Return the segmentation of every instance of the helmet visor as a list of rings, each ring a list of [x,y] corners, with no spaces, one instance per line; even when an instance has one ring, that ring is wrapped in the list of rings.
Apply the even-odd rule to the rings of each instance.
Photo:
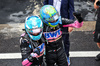
[[[59,17],[58,13],[57,15],[56,13],[55,15],[49,18],[45,19],[47,22],[53,23],[57,22],[57,21]]]
[[[39,35],[42,31],[42,28],[35,28],[27,30],[29,34],[35,36]]]

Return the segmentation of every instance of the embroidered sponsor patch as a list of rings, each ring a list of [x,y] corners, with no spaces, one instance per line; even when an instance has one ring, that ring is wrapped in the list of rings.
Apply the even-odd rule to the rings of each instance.
[[[44,34],[45,37],[46,37],[47,40],[56,40],[57,39],[58,40],[57,38],[59,38],[60,40],[62,33],[60,29],[57,30],[56,31],[52,31],[52,32],[44,32],[43,34]],[[60,37],[60,38],[59,38]]]

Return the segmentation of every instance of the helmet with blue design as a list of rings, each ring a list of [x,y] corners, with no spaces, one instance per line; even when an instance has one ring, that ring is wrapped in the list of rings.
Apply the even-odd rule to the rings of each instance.
[[[41,19],[37,16],[29,16],[31,17],[27,17],[25,23],[25,30],[30,38],[33,40],[39,40],[41,38],[43,31],[43,23]]]
[[[40,10],[40,17],[44,23],[50,26],[51,27],[56,27],[61,21],[61,15],[60,17],[57,11],[54,6],[50,5],[44,5]]]

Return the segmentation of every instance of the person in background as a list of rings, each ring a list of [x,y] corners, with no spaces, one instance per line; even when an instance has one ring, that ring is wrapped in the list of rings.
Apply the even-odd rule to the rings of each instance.
[[[96,23],[94,36],[94,41],[97,42],[97,45],[100,49],[100,6],[99,8],[100,4],[100,1],[99,0],[95,0],[94,4],[94,8],[97,9],[98,9],[98,14]],[[95,58],[96,61],[100,61],[100,52]]]
[[[62,0],[61,11],[61,17],[63,18],[67,18],[73,20],[74,20],[73,11],[74,13],[74,0]],[[67,56],[68,65],[70,65],[70,59],[69,55],[70,45],[69,36],[69,32],[72,32],[73,28],[74,27],[64,27],[63,26],[62,31],[65,33],[63,34],[62,35],[64,42],[65,51]],[[66,5],[66,6],[65,7],[65,5]]]
[[[60,14],[62,18],[66,18],[69,19],[74,20],[73,11],[74,13],[74,0],[44,0],[44,5],[45,5],[49,4],[54,6],[57,10],[59,14],[59,16]],[[69,31],[70,33],[73,29],[73,27],[63,27],[62,30],[63,34],[62,35],[64,42],[65,52],[66,52],[68,64],[70,65],[70,59],[69,54],[70,46],[69,35]]]
[[[43,35],[43,23],[39,17],[37,16],[30,16],[26,18],[25,25],[25,30],[24,28],[25,33],[22,34],[20,40],[20,47],[22,58],[22,65],[25,66],[35,66],[36,65],[41,66],[43,62],[43,57],[45,46],[45,38],[44,40],[42,33]]]

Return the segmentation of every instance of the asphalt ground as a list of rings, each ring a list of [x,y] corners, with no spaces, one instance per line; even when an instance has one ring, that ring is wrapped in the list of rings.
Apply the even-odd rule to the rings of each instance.
[[[100,49],[98,48],[96,44],[93,40],[93,32],[95,28],[95,23],[97,22],[93,21],[90,21],[92,22],[86,21],[88,22],[84,22],[83,27],[78,29],[74,28],[73,32],[69,33],[70,35],[70,42],[71,44],[70,49],[71,65],[69,66],[100,66],[100,61],[95,61],[95,56],[99,53]],[[17,23],[15,24],[0,24],[0,28],[3,28],[1,29],[0,30],[0,38],[1,36],[0,43],[0,66],[2,65],[5,66],[21,66],[21,61],[20,46],[19,42],[20,36],[23,32],[21,29],[24,28],[24,23]],[[18,26],[17,27],[13,25],[15,25],[18,24]],[[18,53],[19,54],[14,54],[14,53]],[[86,27],[88,28],[83,28]]]
[[[0,0],[0,66],[21,66],[21,62],[20,45],[19,43],[20,35],[23,33],[22,28],[24,28],[24,21],[26,17],[33,14],[34,15],[38,15],[39,13],[39,9],[41,8],[42,4],[40,1],[41,0]],[[93,21],[85,21],[82,28],[78,29],[75,28],[70,34],[70,42],[71,44],[70,49],[71,65],[69,66],[100,66],[100,61],[95,61],[95,56],[99,53],[100,49],[98,48],[96,44],[93,40],[93,32],[95,29],[95,23],[97,22]],[[94,20],[94,15],[93,11],[94,9],[90,6],[86,9],[85,10],[86,6],[84,1],[84,3],[78,3],[76,1],[76,8],[75,8],[76,10],[81,6],[83,9],[82,9],[84,13],[83,17],[88,20]],[[92,12],[89,11],[89,8],[91,8],[90,9]],[[79,4],[83,4],[81,5]],[[87,17],[89,18],[86,18]]]

